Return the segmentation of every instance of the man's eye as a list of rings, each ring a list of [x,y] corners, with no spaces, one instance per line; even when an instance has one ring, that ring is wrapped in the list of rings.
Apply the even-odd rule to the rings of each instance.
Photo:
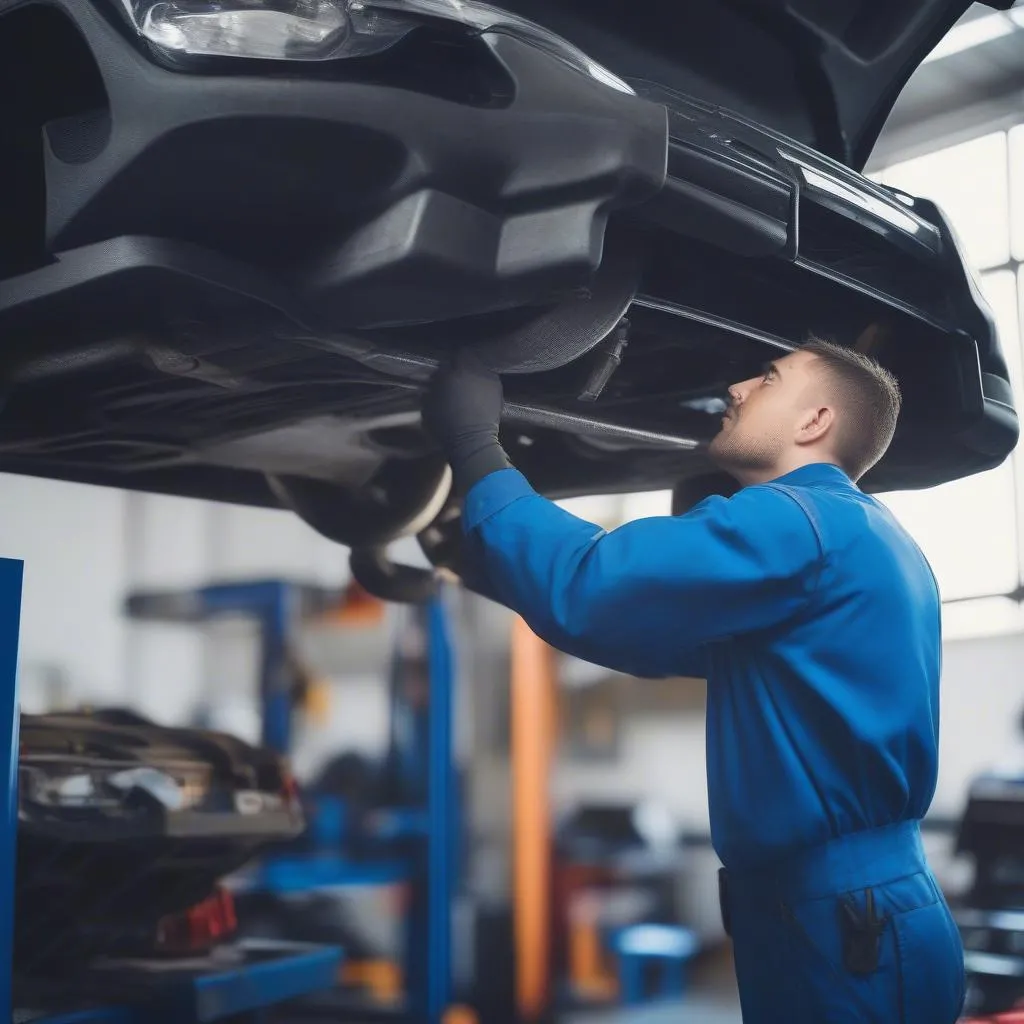
[[[762,379],[763,382],[767,382],[774,378],[775,373],[774,368],[768,368],[764,373]]]

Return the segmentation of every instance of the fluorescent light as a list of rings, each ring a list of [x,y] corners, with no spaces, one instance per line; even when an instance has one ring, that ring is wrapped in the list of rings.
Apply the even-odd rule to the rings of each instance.
[[[1007,12],[1009,18],[1020,28],[1024,28],[1024,7],[1019,6]]]
[[[1013,23],[1002,13],[990,14],[955,25],[927,56],[922,63],[926,63],[947,57],[963,51],[1009,35],[1015,28],[1014,22],[1020,23],[1022,11],[1012,11]]]

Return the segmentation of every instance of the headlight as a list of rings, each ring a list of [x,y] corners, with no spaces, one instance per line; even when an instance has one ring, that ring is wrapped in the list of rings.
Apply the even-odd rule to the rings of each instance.
[[[521,38],[592,78],[618,90],[632,94],[631,87],[567,41],[532,22],[475,0],[120,0],[137,32],[158,50],[167,54],[295,61],[322,61],[369,55],[386,50],[419,25],[436,20],[457,24],[475,33],[501,33]]]
[[[123,0],[138,32],[157,49],[179,54],[301,60],[317,60],[332,56],[351,34],[346,11],[332,0],[270,0],[260,3],[232,0],[225,3],[203,0]]]
[[[111,810],[123,807],[133,792],[144,791],[157,803],[173,812],[199,806],[206,799],[209,789],[207,769],[179,770],[174,774],[152,766],[137,766],[130,768],[92,763],[88,764],[67,763],[62,760],[44,759],[36,763],[30,760],[19,765],[19,784],[22,803],[65,809]]]

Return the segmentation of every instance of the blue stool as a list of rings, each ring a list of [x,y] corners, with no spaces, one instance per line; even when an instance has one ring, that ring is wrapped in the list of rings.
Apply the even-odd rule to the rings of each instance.
[[[620,929],[611,936],[611,946],[618,959],[621,1002],[628,1005],[637,1005],[653,999],[678,999],[684,995],[687,979],[687,965],[697,953],[699,946],[696,935],[685,927],[657,924],[637,924]],[[654,993],[648,996],[645,981],[646,968],[653,963],[659,968],[658,984]]]

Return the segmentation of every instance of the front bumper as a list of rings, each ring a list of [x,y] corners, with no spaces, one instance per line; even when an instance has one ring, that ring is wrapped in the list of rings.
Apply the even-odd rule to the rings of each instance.
[[[602,259],[605,220],[611,212],[654,195],[665,180],[667,131],[664,107],[612,89],[513,37],[497,34],[463,42],[449,59],[465,61],[465,101],[430,93],[440,87],[425,65],[446,51],[441,41],[410,39],[401,52],[370,61],[342,61],[315,75],[301,65],[271,73],[195,74],[158,67],[96,4],[59,1],[84,37],[103,78],[108,108],[48,124],[45,133],[47,247],[56,252],[127,234],[182,239],[274,269],[293,282],[308,312],[340,329],[410,324],[507,308],[586,285]]]

